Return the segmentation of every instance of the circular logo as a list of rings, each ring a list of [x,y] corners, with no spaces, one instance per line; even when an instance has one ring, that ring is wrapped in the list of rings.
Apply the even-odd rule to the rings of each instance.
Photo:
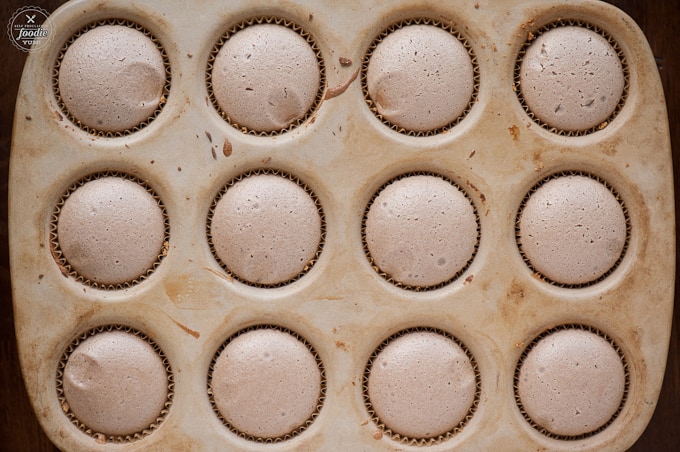
[[[43,47],[49,42],[51,35],[49,25],[44,23],[48,17],[48,12],[41,8],[32,6],[24,6],[16,11],[12,16],[7,26],[7,30],[10,40],[14,46],[23,51],[37,50]]]

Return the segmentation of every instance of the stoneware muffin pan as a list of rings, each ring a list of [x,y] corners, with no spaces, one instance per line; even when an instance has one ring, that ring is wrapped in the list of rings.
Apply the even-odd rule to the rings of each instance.
[[[62,450],[624,450],[634,443],[650,420],[662,385],[671,325],[675,250],[673,185],[667,114],[655,62],[641,30],[622,12],[601,1],[514,0],[335,2],[204,1],[192,6],[179,1],[76,1],[65,4],[48,19],[51,42],[29,54],[17,101],[9,183],[11,259],[14,311],[23,375],[36,414],[49,438]]]

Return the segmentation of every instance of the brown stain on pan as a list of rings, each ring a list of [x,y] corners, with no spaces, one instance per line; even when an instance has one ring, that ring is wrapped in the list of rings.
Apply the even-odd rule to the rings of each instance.
[[[190,335],[196,339],[200,338],[200,332],[198,331],[193,330],[186,326],[181,323],[172,317],[166,312],[164,312],[167,317],[180,328],[185,332]]]
[[[356,79],[360,72],[359,67],[350,77],[347,81],[340,85],[333,88],[329,88],[326,92],[324,96],[323,100],[328,100],[333,98],[339,96],[344,93],[347,89]]]

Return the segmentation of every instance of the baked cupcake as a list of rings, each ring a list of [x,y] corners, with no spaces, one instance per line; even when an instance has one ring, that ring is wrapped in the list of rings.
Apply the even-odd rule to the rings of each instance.
[[[282,25],[264,23],[249,26],[229,36],[216,55],[211,74],[212,90],[218,105],[232,124],[258,132],[272,132],[281,130],[304,118],[314,104],[320,89],[321,78],[319,64],[316,53],[307,40],[294,30]]]
[[[374,103],[377,113],[388,122],[408,131],[426,132],[445,127],[456,121],[469,107],[475,87],[473,63],[465,46],[451,33],[436,25],[413,25],[402,26],[381,39],[370,56],[366,76],[368,94]]]
[[[527,106],[537,119],[554,128],[566,131],[582,131],[603,125],[615,111],[621,100],[625,85],[625,78],[621,61],[615,49],[601,34],[581,26],[561,26],[542,33],[529,45],[521,62],[519,77],[521,94]]]
[[[526,414],[532,421],[552,434],[567,437],[584,435],[596,431],[607,424],[619,410],[624,396],[626,385],[626,372],[622,359],[609,341],[597,334],[581,329],[574,328],[556,331],[545,336],[534,345],[521,363],[518,376],[517,393]]]
[[[322,374],[314,354],[303,342],[287,332],[272,328],[262,328],[245,332],[231,339],[215,360],[209,382],[215,406],[226,422],[235,430],[255,439],[279,438],[297,433],[304,429],[319,409],[322,386]]]
[[[76,273],[91,283],[99,285],[118,285],[138,280],[146,275],[160,259],[165,238],[165,217],[158,201],[145,187],[127,178],[114,176],[107,176],[94,179],[84,183],[68,195],[58,214],[56,236],[64,258]]]
[[[79,122],[91,129],[106,132],[122,132],[130,130],[151,118],[160,105],[166,80],[165,64],[161,52],[155,43],[142,32],[124,25],[101,25],[87,31],[76,38],[66,51],[59,66],[58,83],[59,94],[67,111]]]
[[[456,186],[440,177],[432,175],[414,175],[395,180],[382,189],[372,202],[366,215],[365,228],[366,246],[375,265],[390,278],[402,285],[421,288],[432,287],[450,281],[466,267],[474,255],[478,240],[478,224],[475,210],[469,199]]]
[[[583,285],[596,281],[615,267],[622,255],[627,238],[627,221],[621,204],[609,188],[599,181],[584,175],[566,175],[547,180],[529,196],[520,214],[518,235],[519,245],[526,258],[535,270],[555,283],[567,285]]]
[[[476,393],[476,374],[470,359],[462,348],[452,340],[438,333],[425,331],[414,331],[394,339],[381,349],[371,364],[367,387],[370,404],[380,422],[393,432],[404,437],[420,439],[434,438],[455,430],[470,412]]]
[[[234,276],[247,283],[258,285],[274,285],[289,282],[304,273],[316,255],[321,243],[322,219],[314,199],[299,183],[277,174],[264,173],[250,175],[229,186],[214,207],[210,224],[210,234],[216,256]]]
[[[168,400],[168,374],[162,358],[149,342],[132,333],[118,330],[110,330],[97,333],[80,342],[68,357],[63,373],[63,388],[66,404],[65,409],[70,410],[78,421],[95,433],[99,433],[109,436],[125,436],[140,433],[156,424],[162,413]]]

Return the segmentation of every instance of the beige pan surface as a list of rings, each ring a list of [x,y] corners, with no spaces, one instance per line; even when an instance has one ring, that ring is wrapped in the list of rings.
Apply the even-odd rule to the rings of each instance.
[[[652,415],[662,383],[671,325],[675,250],[673,184],[667,113],[654,59],[639,28],[619,10],[599,1],[316,2],[208,1],[196,3],[142,1],[68,2],[48,19],[51,43],[29,54],[17,102],[10,174],[11,265],[15,321],[23,374],[35,412],[50,439],[62,450],[625,450],[639,437]]]

